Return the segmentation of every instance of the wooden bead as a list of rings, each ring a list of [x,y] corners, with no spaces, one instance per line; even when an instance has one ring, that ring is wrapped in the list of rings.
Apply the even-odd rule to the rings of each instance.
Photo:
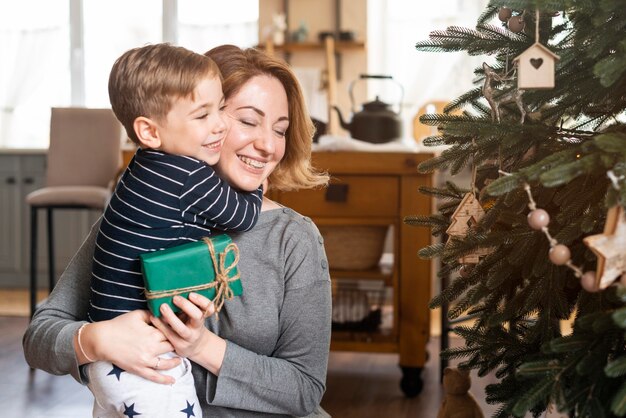
[[[530,227],[536,230],[540,230],[544,227],[547,227],[550,221],[550,216],[545,210],[541,209],[536,209],[528,213],[527,219]]]
[[[600,290],[596,282],[596,275],[594,271],[586,271],[581,278],[581,284],[582,288],[588,292],[592,293],[597,292]]]
[[[549,257],[552,263],[556,265],[563,265],[567,263],[570,259],[571,255],[570,251],[568,247],[562,244],[558,244],[551,248],[549,252]]]
[[[621,275],[620,282],[621,285],[626,286],[626,273],[625,273]]]
[[[498,16],[499,20],[503,22],[505,22],[512,16],[512,12],[510,8],[506,7],[502,7],[499,9]]]

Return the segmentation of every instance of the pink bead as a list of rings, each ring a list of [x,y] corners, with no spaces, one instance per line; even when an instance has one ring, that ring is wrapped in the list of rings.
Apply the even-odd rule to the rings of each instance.
[[[550,216],[545,210],[541,209],[536,209],[528,213],[527,219],[529,224],[532,229],[536,230],[540,230],[544,227],[547,227],[550,221]]]
[[[571,255],[570,251],[568,247],[562,244],[558,244],[549,250],[549,257],[552,263],[556,265],[563,265],[567,263],[570,259]]]
[[[581,278],[581,284],[582,288],[588,292],[592,293],[597,292],[600,290],[596,283],[596,275],[594,271],[586,271]]]

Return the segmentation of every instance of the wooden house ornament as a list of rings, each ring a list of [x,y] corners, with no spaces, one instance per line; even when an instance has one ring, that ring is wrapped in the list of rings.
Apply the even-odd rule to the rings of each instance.
[[[470,229],[473,229],[484,216],[485,212],[476,196],[472,193],[466,193],[466,194],[451,217],[451,223],[445,232],[451,237],[465,237]],[[490,254],[493,250],[490,248],[477,248],[474,252],[465,255],[459,259],[459,263],[464,264],[474,264],[478,263],[481,257]]]
[[[555,62],[561,58],[542,44],[536,42],[513,60],[517,66],[517,73],[518,89],[550,89],[555,87]]]

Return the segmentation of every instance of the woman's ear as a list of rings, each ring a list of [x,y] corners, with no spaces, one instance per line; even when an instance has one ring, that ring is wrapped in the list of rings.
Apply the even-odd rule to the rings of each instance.
[[[160,148],[161,144],[161,141],[158,134],[158,126],[152,119],[141,116],[135,119],[133,124],[134,130],[143,148],[156,149]]]

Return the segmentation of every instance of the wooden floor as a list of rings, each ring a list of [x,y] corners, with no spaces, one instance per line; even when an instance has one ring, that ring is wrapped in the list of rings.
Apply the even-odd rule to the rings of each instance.
[[[442,398],[442,389],[439,383],[438,338],[433,338],[429,345],[430,359],[423,372],[424,389],[420,395],[411,399],[405,398],[399,387],[401,375],[397,355],[383,354],[331,352],[326,392],[321,405],[335,418],[399,417],[435,418]],[[24,417],[37,418],[83,418],[91,416],[91,393],[68,376],[53,376],[39,370],[31,372],[23,357],[21,339],[27,324],[27,319],[18,317],[0,317],[0,406],[0,415],[4,418]],[[484,398],[483,389],[488,380],[474,380],[472,391],[481,404],[486,417],[495,412],[495,407],[479,401]]]

